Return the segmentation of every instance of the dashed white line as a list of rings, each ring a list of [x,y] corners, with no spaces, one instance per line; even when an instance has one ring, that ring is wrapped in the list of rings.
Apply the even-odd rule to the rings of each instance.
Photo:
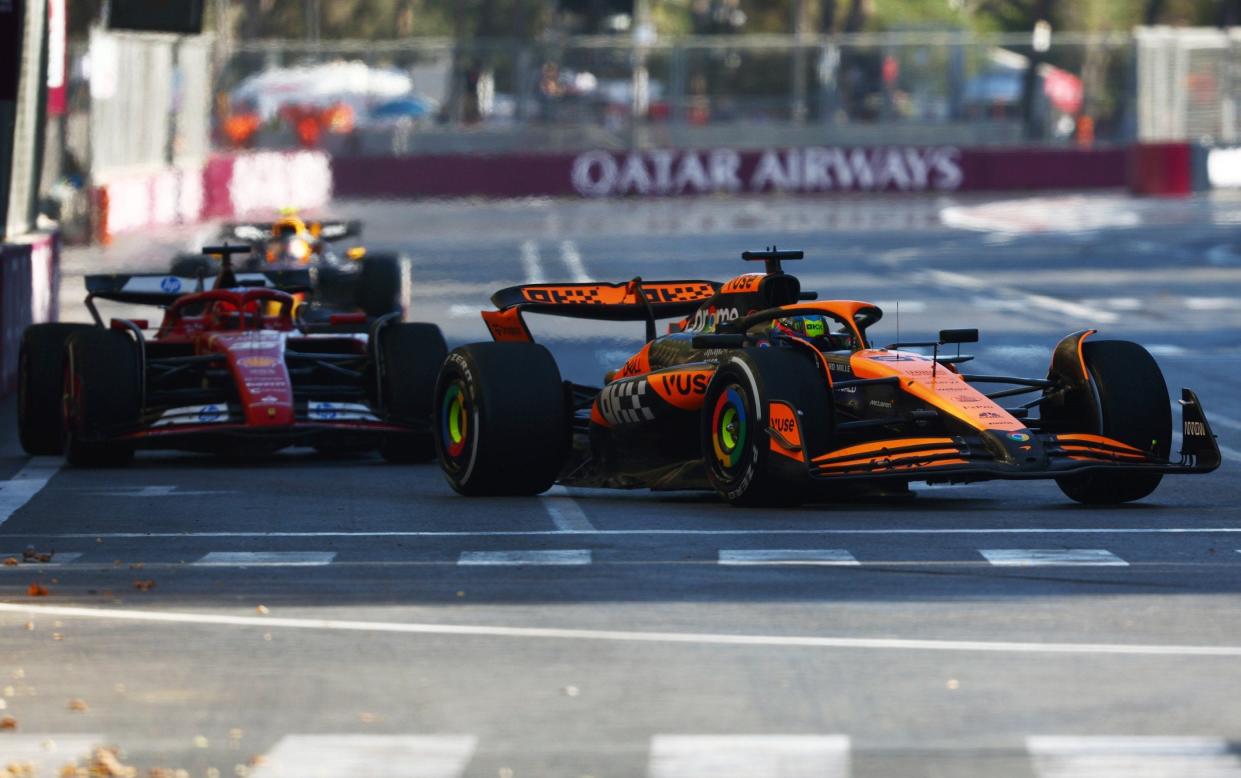
[[[63,461],[60,457],[33,457],[11,480],[0,482],[0,526],[44,488],[48,482],[58,471]]]
[[[458,560],[458,565],[465,566],[533,566],[537,565],[564,566],[589,565],[592,561],[592,554],[590,550],[582,549],[569,549],[565,550],[527,550],[505,551],[466,551],[461,553]]]
[[[330,564],[336,556],[335,552],[292,551],[294,552],[210,552],[191,564],[197,566],[238,567],[295,567],[322,566]]]
[[[1213,778],[1241,778],[1241,758],[1231,751],[1229,743],[1221,738],[1205,737],[1030,736],[1025,739],[1035,773],[1042,778],[1129,778],[1136,775],[1145,778],[1184,778],[1188,776],[1209,776]]]
[[[122,488],[88,492],[86,493],[97,496],[147,498],[200,496],[226,494],[234,494],[234,491],[208,490],[181,490],[176,486],[153,485],[131,488]]]
[[[544,283],[540,254],[536,243],[530,239],[522,243],[520,250],[525,277],[525,283],[530,284]]]
[[[312,630],[393,634],[439,635],[671,644],[733,646],[763,646],[800,648],[1041,654],[1052,655],[1094,655],[1241,658],[1241,645],[1201,645],[987,641],[710,633],[688,633],[503,626],[285,618],[129,609],[109,609],[0,603],[0,613],[88,618],[92,619],[255,628],[267,631],[274,629]]]
[[[542,504],[559,531],[566,532],[594,532],[596,529],[580,506],[565,487],[556,485],[541,497]]]
[[[1011,567],[1063,566],[1128,566],[1129,563],[1105,549],[979,549],[980,554],[994,566]]]
[[[561,242],[561,258],[569,272],[572,281],[576,283],[586,283],[592,280],[586,272],[582,258],[575,242],[568,240]]]
[[[463,774],[475,751],[477,739],[472,736],[340,735],[325,734],[321,735],[292,735],[282,738],[249,775],[253,778],[338,778],[345,775],[363,778],[397,775],[407,778],[457,778]]]
[[[722,565],[747,566],[752,565],[812,565],[835,566],[857,566],[860,562],[846,549],[720,549],[718,563]]]
[[[838,735],[823,736],[807,735],[656,735],[651,741],[647,778],[844,778],[849,775],[850,747],[849,737]]]

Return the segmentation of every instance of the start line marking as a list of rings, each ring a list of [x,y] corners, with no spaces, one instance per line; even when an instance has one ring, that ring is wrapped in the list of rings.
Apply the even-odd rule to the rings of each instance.
[[[266,630],[279,629],[374,633],[600,641],[627,643],[874,650],[1091,655],[1241,658],[1241,646],[991,641],[772,635],[635,631],[366,621],[305,618],[287,618],[144,610],[28,605],[0,603],[0,613],[11,613],[29,617],[36,615],[177,624],[251,627]]]

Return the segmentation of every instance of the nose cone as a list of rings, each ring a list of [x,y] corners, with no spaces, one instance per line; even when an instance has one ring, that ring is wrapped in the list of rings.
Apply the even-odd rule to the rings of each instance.
[[[983,444],[996,460],[1012,466],[1019,470],[1037,470],[1046,468],[1048,464],[1048,457],[1043,445],[1036,435],[1028,430],[1013,431],[987,430],[981,433]]]

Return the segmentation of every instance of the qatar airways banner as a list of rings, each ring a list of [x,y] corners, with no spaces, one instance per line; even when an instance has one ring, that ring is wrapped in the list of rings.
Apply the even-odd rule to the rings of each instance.
[[[953,146],[823,147],[755,150],[714,149],[694,150],[589,151],[578,154],[525,154],[494,156],[444,155],[393,157],[338,157],[332,162],[334,189],[338,196],[399,198],[483,196],[498,197],[547,196],[618,197],[661,197],[714,194],[905,192],[909,193],[992,190],[1074,189],[1124,186],[1126,181],[1124,149],[966,149]]]

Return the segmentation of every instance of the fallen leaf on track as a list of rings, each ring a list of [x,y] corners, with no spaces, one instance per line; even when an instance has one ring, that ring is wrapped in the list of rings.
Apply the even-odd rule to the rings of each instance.
[[[140,591],[149,591],[155,587],[156,581],[147,579],[149,580],[136,580],[132,583],[134,588]]]
[[[19,560],[15,557],[6,557],[3,561],[3,566],[17,566],[20,564]]]
[[[265,615],[269,613],[269,609],[265,605],[259,604],[256,608],[256,612],[261,615]]]
[[[108,748],[97,748],[92,756],[88,774],[94,778],[137,778],[138,772],[136,768],[124,765],[120,760],[116,749]]]
[[[27,595],[31,597],[44,597],[49,595],[48,589],[40,584],[33,582],[29,584],[27,591]]]
[[[85,701],[79,698],[71,698],[68,704],[69,710],[76,712],[88,712],[89,707]]]
[[[16,718],[9,716],[0,717],[0,730],[9,731],[16,730],[18,725]]]

